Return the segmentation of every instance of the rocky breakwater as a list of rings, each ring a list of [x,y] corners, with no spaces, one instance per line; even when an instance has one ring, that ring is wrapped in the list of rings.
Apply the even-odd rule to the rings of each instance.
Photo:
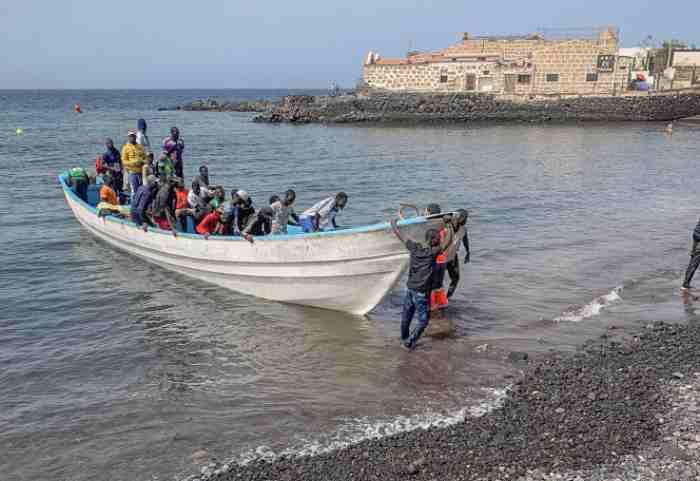
[[[667,121],[700,115],[700,89],[648,94],[632,94],[617,96],[508,96],[480,93],[401,93],[377,91],[358,92],[337,97],[321,96],[287,96],[275,107],[256,117],[254,121],[276,123],[282,122],[301,123],[394,122],[398,121],[421,122],[514,121],[534,122],[557,121]]]
[[[208,99],[204,100],[197,100],[175,108],[175,110],[194,111],[236,112],[257,112],[257,113],[270,111],[278,107],[280,101],[268,100],[263,100],[225,101],[220,101],[213,99]],[[164,110],[171,110],[169,109],[161,109]]]

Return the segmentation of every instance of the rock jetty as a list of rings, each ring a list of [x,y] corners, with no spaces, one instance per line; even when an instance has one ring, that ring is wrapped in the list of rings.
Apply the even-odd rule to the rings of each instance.
[[[551,121],[667,121],[700,115],[700,89],[654,93],[634,93],[618,96],[564,96],[542,97],[491,95],[483,93],[402,93],[382,91],[359,91],[335,97],[325,96],[287,96],[278,104],[255,117],[256,122],[323,123],[377,122],[447,122],[502,121],[542,122]]]
[[[193,101],[181,106],[175,107],[175,110],[194,111],[238,112],[263,112],[270,111],[277,107],[280,103],[279,101],[258,99],[259,100],[229,101],[221,101],[214,99],[208,99]],[[171,109],[162,109],[166,111]]]
[[[414,431],[385,438],[368,440],[337,451],[306,457],[283,457],[271,462],[260,460],[242,466],[234,463],[208,465],[194,479],[213,481],[242,480],[447,480],[507,480],[530,481],[569,480],[700,480],[700,326],[683,326],[654,323],[623,340],[612,336],[618,331],[611,331],[595,342],[589,342],[576,354],[553,353],[529,360],[523,378],[513,385],[502,406],[480,417],[470,417],[460,424],[449,427]]]

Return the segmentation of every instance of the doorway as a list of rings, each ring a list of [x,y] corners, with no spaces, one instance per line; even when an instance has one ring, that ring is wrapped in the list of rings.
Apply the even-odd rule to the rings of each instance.
[[[465,90],[468,91],[472,91],[476,90],[476,75],[474,74],[466,74],[465,79]]]

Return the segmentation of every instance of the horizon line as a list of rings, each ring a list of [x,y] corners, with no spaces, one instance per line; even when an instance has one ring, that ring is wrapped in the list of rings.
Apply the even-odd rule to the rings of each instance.
[[[113,90],[140,90],[144,91],[183,90],[255,90],[259,91],[270,90],[327,90],[328,87],[274,87],[263,88],[241,87],[188,87],[166,88],[144,88],[140,87],[132,88],[126,88],[122,87],[118,88],[110,87],[111,88],[91,87],[85,88],[0,88],[0,91],[59,91],[98,90],[102,91]]]

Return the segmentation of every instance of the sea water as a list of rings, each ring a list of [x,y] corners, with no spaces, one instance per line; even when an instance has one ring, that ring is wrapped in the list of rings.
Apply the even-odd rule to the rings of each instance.
[[[252,114],[158,111],[194,99],[211,97],[234,100],[278,97],[283,91],[1,91],[0,96],[0,264],[0,469],[3,479],[120,480],[172,479],[198,471],[200,462],[322,451],[367,438],[434,425],[450,424],[497,406],[519,369],[506,359],[511,351],[571,350],[613,326],[634,328],[654,320],[698,322],[697,301],[683,302],[678,290],[688,256],[691,231],[700,214],[698,149],[699,127],[679,122],[670,137],[662,124],[486,124],[410,126],[267,125],[251,123]],[[397,340],[403,288],[400,283],[367,318],[269,302],[237,294],[172,273],[112,249],[81,229],[66,205],[55,176],[73,165],[92,168],[106,136],[120,146],[141,116],[148,121],[151,145],[158,145],[174,124],[179,127],[186,145],[184,160],[188,180],[206,163],[213,183],[249,191],[258,207],[271,195],[294,187],[299,211],[342,189],[349,194],[348,208],[337,218],[344,226],[382,222],[395,215],[400,202],[468,209],[472,263],[462,266],[462,282],[446,313],[435,319],[416,353],[403,352]],[[84,114],[74,113],[73,104],[80,103]]]

